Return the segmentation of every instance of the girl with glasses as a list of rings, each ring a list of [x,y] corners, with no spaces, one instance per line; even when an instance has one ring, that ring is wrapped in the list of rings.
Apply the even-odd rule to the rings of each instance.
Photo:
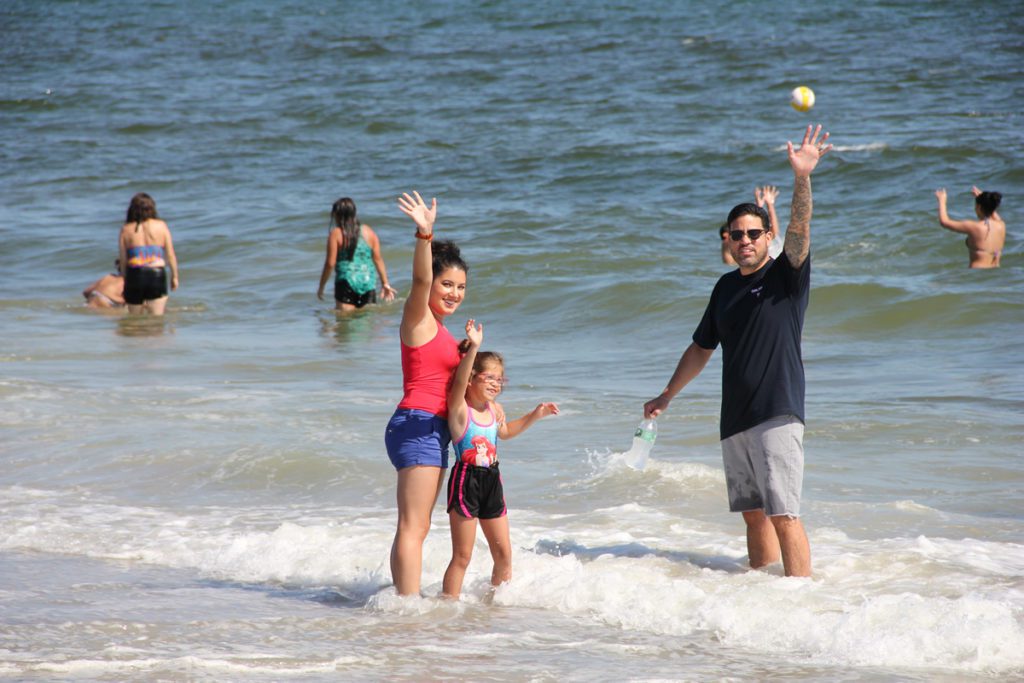
[[[541,403],[523,417],[505,423],[503,410],[496,400],[506,383],[503,357],[495,352],[479,352],[483,337],[483,328],[471,319],[466,324],[468,348],[457,369],[448,396],[448,425],[451,432],[457,460],[450,474],[447,491],[453,553],[443,581],[444,597],[459,598],[466,571],[472,556],[478,522],[484,533],[493,561],[491,585],[496,586],[511,579],[511,550],[509,526],[497,453],[497,439],[509,439],[519,435],[539,419],[559,412],[556,403]]]

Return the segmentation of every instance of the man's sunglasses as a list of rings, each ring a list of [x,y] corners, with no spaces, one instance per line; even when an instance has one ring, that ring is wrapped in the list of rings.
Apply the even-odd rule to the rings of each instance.
[[[745,234],[751,242],[757,241],[761,236],[763,234],[768,231],[761,229],[752,229],[747,231],[741,230],[733,230],[729,231],[729,237],[734,242],[740,242]]]

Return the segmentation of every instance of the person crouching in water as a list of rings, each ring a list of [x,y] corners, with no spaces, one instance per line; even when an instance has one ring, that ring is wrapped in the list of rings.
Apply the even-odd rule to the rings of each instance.
[[[456,462],[450,473],[447,496],[452,538],[453,555],[443,579],[443,597],[458,598],[474,546],[478,519],[494,561],[491,582],[493,587],[511,579],[511,550],[509,526],[497,456],[497,440],[516,437],[542,417],[559,414],[556,403],[542,403],[522,417],[507,423],[497,417],[504,414],[496,399],[506,382],[503,357],[495,352],[478,352],[483,336],[483,327],[471,319],[466,324],[468,348],[454,375],[448,398],[448,422],[456,455]]]
[[[124,279],[121,274],[120,259],[115,259],[115,271],[103,276],[83,290],[82,294],[86,301],[87,306],[97,309],[118,309],[126,307],[123,294],[124,286]]]

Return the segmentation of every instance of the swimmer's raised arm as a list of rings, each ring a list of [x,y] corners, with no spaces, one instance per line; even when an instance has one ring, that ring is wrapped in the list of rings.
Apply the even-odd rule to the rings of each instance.
[[[941,188],[935,191],[935,195],[938,201],[938,217],[940,225],[944,228],[956,232],[966,234],[975,234],[980,231],[981,225],[979,221],[963,220],[953,220],[949,218],[947,211],[947,202],[948,198],[945,188]]]
[[[768,212],[770,220],[770,229],[773,235],[778,235],[778,227],[779,225],[775,208],[775,203],[779,193],[776,186],[755,187],[755,200],[758,207],[765,207]]]

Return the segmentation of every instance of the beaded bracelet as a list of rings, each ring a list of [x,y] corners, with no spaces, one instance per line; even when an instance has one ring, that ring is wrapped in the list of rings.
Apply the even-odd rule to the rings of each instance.
[[[432,241],[433,231],[425,235],[418,230],[415,233],[416,238],[421,239],[427,241]]]

